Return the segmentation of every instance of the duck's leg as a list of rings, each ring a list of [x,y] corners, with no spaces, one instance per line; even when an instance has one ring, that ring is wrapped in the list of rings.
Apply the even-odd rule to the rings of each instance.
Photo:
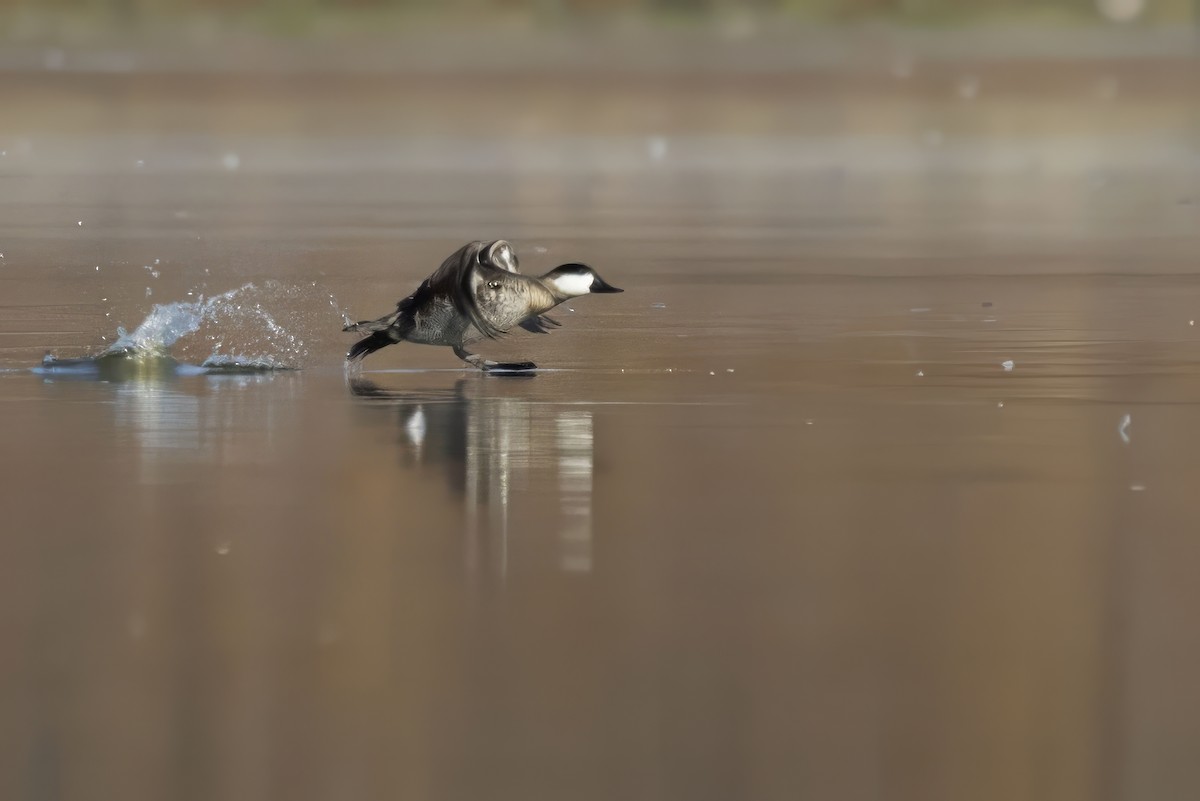
[[[470,365],[486,372],[494,371],[513,372],[532,370],[536,368],[536,364],[532,362],[497,362],[469,352],[460,346],[453,346],[454,354]]]

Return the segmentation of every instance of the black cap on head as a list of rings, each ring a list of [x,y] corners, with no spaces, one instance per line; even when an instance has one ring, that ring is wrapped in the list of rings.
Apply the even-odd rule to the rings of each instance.
[[[556,284],[560,291],[568,296],[577,296],[590,293],[614,293],[624,291],[604,281],[590,266],[580,263],[566,263],[558,266],[546,274],[545,278],[549,279]]]

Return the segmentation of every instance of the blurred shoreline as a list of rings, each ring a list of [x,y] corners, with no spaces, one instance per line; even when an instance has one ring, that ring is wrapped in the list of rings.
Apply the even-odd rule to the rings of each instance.
[[[724,29],[712,26],[599,28],[445,27],[414,25],[374,30],[339,30],[293,35],[275,35],[247,28],[184,25],[162,30],[134,28],[15,35],[11,26],[0,37],[0,72],[126,73],[130,72],[383,73],[537,72],[551,69],[571,73],[691,73],[703,75],[745,75],[812,71],[891,72],[898,78],[910,77],[918,63],[1170,63],[1195,61],[1200,54],[1200,31],[1191,25],[1034,27],[1022,25],[973,26],[958,28],[905,26],[882,22],[841,25],[803,25],[793,21],[786,25]]]

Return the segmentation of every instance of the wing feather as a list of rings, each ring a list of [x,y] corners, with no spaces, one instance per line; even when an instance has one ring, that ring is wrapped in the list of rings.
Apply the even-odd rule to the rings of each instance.
[[[514,325],[529,323],[534,327],[525,326],[530,330],[549,331],[548,325],[558,326],[557,321],[544,317],[532,317],[525,321],[511,318],[501,310],[516,310],[528,308],[529,300],[534,297],[543,308],[551,308],[555,303],[538,281],[517,272],[515,254],[510,254],[511,267],[506,268],[492,263],[491,248],[496,244],[476,241],[467,244],[449,256],[435,272],[431,274],[416,292],[400,302],[398,310],[401,314],[408,308],[418,308],[427,295],[448,296],[457,312],[471,322],[472,326],[487,338],[498,338]],[[491,310],[480,307],[478,289],[486,283],[498,283],[500,294],[509,300]]]
[[[532,333],[543,334],[550,333],[553,327],[560,327],[561,323],[554,319],[544,315],[538,315],[526,319],[519,324],[520,327]]]

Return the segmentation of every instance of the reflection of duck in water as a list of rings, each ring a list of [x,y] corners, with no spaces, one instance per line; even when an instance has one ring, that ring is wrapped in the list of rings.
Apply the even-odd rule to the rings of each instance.
[[[349,381],[349,389],[354,396],[383,402],[395,411],[402,449],[402,463],[409,467],[421,464],[446,466],[446,479],[454,491],[461,494],[466,488],[467,435],[469,402],[464,393],[465,380],[459,380],[453,388],[420,392],[401,392],[385,389],[366,379],[355,377]]]
[[[365,406],[390,415],[403,466],[440,474],[452,491],[465,500],[468,561],[491,559],[502,574],[507,563],[507,539],[511,524],[522,531],[525,543],[533,542],[537,532],[553,533],[561,569],[586,572],[591,566],[592,497],[594,453],[592,412],[573,406],[557,409],[548,417],[544,406],[530,406],[525,389],[507,397],[475,381],[460,379],[451,387],[390,390],[358,376],[349,380],[350,393],[368,402]]]
[[[507,241],[499,240],[490,243],[472,242],[455,252],[409,296],[398,303],[395,311],[376,320],[364,321],[348,326],[343,330],[370,333],[351,348],[346,359],[358,360],[379,349],[403,341],[452,347],[456,355],[471,365],[484,370],[528,370],[537,366],[530,362],[497,363],[468,352],[463,346],[487,338],[494,338],[518,326],[535,333],[544,333],[556,322],[541,315],[566,300],[591,293],[609,293],[623,291],[606,283],[588,265],[573,263],[558,266],[541,277],[520,275],[516,254]]]

